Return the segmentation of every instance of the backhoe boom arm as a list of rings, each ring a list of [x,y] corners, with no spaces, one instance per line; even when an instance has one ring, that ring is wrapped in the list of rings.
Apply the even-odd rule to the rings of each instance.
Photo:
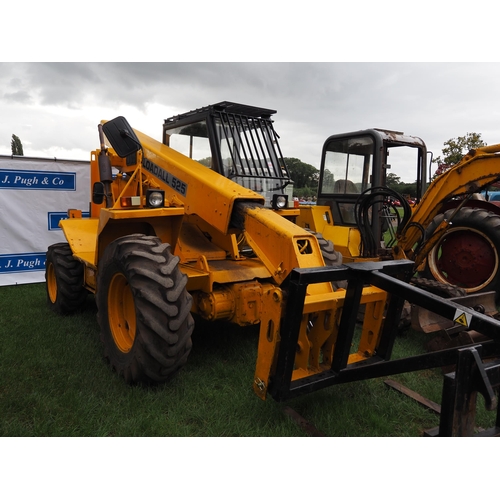
[[[415,267],[419,266],[435,243],[446,229],[448,220],[444,222],[436,231],[428,241],[424,242],[415,251],[415,245],[421,240],[423,228],[427,227],[441,210],[445,203],[454,197],[470,195],[495,182],[500,181],[500,144],[473,149],[457,164],[436,178],[431,184],[406,225],[397,236],[398,243],[393,250],[395,258],[400,259],[410,258],[415,261]]]

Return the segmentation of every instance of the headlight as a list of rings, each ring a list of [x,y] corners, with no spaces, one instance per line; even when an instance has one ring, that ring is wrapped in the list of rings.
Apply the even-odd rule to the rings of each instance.
[[[146,203],[147,207],[155,208],[159,208],[164,206],[164,202],[165,194],[163,190],[151,190],[151,189],[146,192]]]
[[[273,194],[272,207],[273,209],[280,210],[288,207],[288,196],[286,195],[281,195],[275,194],[274,196]]]

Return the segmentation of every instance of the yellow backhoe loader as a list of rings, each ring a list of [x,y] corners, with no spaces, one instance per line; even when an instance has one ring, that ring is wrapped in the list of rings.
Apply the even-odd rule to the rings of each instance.
[[[369,129],[356,132],[334,135],[326,140],[322,152],[317,205],[302,207],[297,222],[300,226],[313,229],[334,242],[337,250],[341,251],[345,262],[375,259],[412,259],[421,277],[434,280],[436,285],[459,287],[469,294],[500,290],[500,208],[478,198],[474,195],[500,179],[500,145],[478,148],[464,157],[461,162],[428,184],[426,145],[421,139],[399,132],[377,129]],[[411,200],[387,188],[389,176],[395,168],[416,178],[416,196]]]
[[[253,389],[260,398],[286,399],[335,384],[377,376],[452,364],[457,360],[457,349],[400,360],[390,360],[404,299],[421,306],[448,319],[476,329],[489,338],[482,344],[481,357],[494,355],[499,349],[500,323],[481,312],[457,304],[407,284],[415,269],[413,260],[379,261],[375,259],[340,264],[339,256],[322,236],[297,224],[302,213],[288,199],[291,180],[281,153],[271,118],[273,110],[223,102],[165,120],[162,143],[132,128],[123,116],[98,125],[100,147],[91,153],[91,178],[92,196],[89,219],[77,210],[68,210],[68,217],[59,222],[67,241],[48,248],[46,264],[46,286],[49,307],[58,314],[71,314],[82,308],[89,292],[95,295],[104,353],[113,368],[130,383],[165,382],[185,364],[192,346],[193,315],[212,321],[227,321],[240,325],[261,325]],[[360,305],[365,309],[357,342],[354,335]],[[327,259],[336,266],[324,266]]]

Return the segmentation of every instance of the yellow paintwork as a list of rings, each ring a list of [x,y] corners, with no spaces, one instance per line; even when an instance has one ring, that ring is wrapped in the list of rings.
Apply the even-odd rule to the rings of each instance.
[[[83,262],[95,267],[96,265],[96,247],[99,219],[86,219],[72,218],[70,219],[62,219],[59,224],[72,250],[74,257]]]
[[[361,238],[360,231],[356,228],[345,226],[328,226],[330,225],[324,227],[322,234],[324,238],[333,242],[336,250],[342,253],[343,257],[343,262],[354,262],[360,260]]]
[[[310,228],[316,232],[321,233],[324,231],[327,226],[333,226],[333,217],[329,206],[306,205],[302,205],[300,208],[299,215],[297,219],[297,224],[302,227],[306,228]]]
[[[219,260],[229,258],[232,260],[238,260],[243,259],[240,254],[238,238],[236,234],[230,232],[226,234],[222,233],[211,226],[198,215],[185,216],[183,221],[181,238],[177,245],[175,252],[181,259],[182,263],[196,260],[201,256],[209,257],[210,252],[210,248],[217,253]],[[210,239],[205,238],[208,233],[210,235]]]
[[[192,294],[198,291],[206,293],[211,293],[214,288],[214,284],[225,284],[235,282],[243,282],[255,279],[266,280],[270,279],[271,275],[259,259],[245,259],[237,262],[229,260],[208,262],[205,256],[201,256],[196,263],[180,264],[181,271],[189,277],[187,288]]]
[[[145,159],[150,161],[162,168],[169,174],[169,180],[174,183],[177,181],[186,185],[186,191],[184,195],[157,177],[150,174],[143,167],[142,174],[149,177],[153,177],[158,186],[166,191],[168,202],[174,205],[180,202],[184,207],[186,215],[196,214],[202,217],[209,225],[224,234],[228,233],[230,218],[233,210],[233,206],[236,201],[246,200],[264,204],[264,198],[256,193],[233,182],[195,161],[188,158],[165,145],[137,131],[137,135],[143,146]]]
[[[308,232],[272,211],[264,208],[254,207],[246,211],[245,231],[247,241],[272,275],[276,283],[280,284],[295,267],[307,268],[325,266],[317,239]],[[331,291],[331,285],[325,284],[312,285],[312,288],[324,291]]]
[[[260,398],[265,399],[269,380],[272,374],[279,346],[280,338],[280,322],[284,304],[283,293],[279,287],[267,289],[263,297],[266,305],[263,311],[260,326],[260,332],[258,346],[258,352],[253,387],[254,391]]]
[[[56,303],[58,290],[57,283],[54,266],[52,262],[48,262],[47,266],[46,275],[46,284],[49,300],[54,304]]]
[[[300,214],[297,218],[296,223],[301,227],[308,228],[321,235],[326,239],[334,242],[335,249],[342,254],[344,262],[351,262],[356,260],[360,257],[361,239],[360,233],[357,228],[345,226],[338,226],[334,225],[333,217],[329,206],[323,206],[309,205],[300,207]]]
[[[127,281],[123,274],[118,273],[113,276],[109,286],[107,302],[108,306],[109,322],[114,341],[119,350],[125,353],[129,352],[132,348],[135,339],[136,331],[136,316],[133,296]]]
[[[300,328],[292,380],[297,380],[331,368],[340,319],[345,296],[345,289],[325,294],[313,295],[306,297],[303,319]],[[276,322],[276,318],[283,307],[284,303],[281,291],[270,290],[267,294],[267,308],[262,318],[259,338],[258,357],[253,388],[255,393],[265,400],[267,386],[272,375],[280,340],[279,326]],[[365,360],[375,354],[380,337],[387,295],[378,288],[371,286],[364,289],[361,304],[366,304],[360,340],[357,347],[357,351],[349,356],[348,363],[354,363]]]
[[[105,249],[104,243],[109,243],[118,237],[134,232],[133,228],[146,223],[156,229],[156,234],[165,240],[174,243],[177,237],[183,215],[183,208],[168,208],[133,210],[135,209],[121,210],[101,208],[98,218],[74,218],[62,219],[59,224],[62,229],[75,257],[87,265],[96,268],[99,257]],[[122,221],[127,224],[110,225],[110,221]],[[169,221],[167,225],[163,220],[167,218]]]

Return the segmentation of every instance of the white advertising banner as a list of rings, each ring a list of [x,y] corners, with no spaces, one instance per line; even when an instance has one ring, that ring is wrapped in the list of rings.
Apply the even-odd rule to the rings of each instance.
[[[45,257],[48,246],[54,243],[65,241],[62,231],[58,225],[60,218],[66,218],[68,209],[80,209],[84,217],[89,216],[90,184],[90,162],[0,155],[0,286],[7,285],[41,282],[45,281]]]

